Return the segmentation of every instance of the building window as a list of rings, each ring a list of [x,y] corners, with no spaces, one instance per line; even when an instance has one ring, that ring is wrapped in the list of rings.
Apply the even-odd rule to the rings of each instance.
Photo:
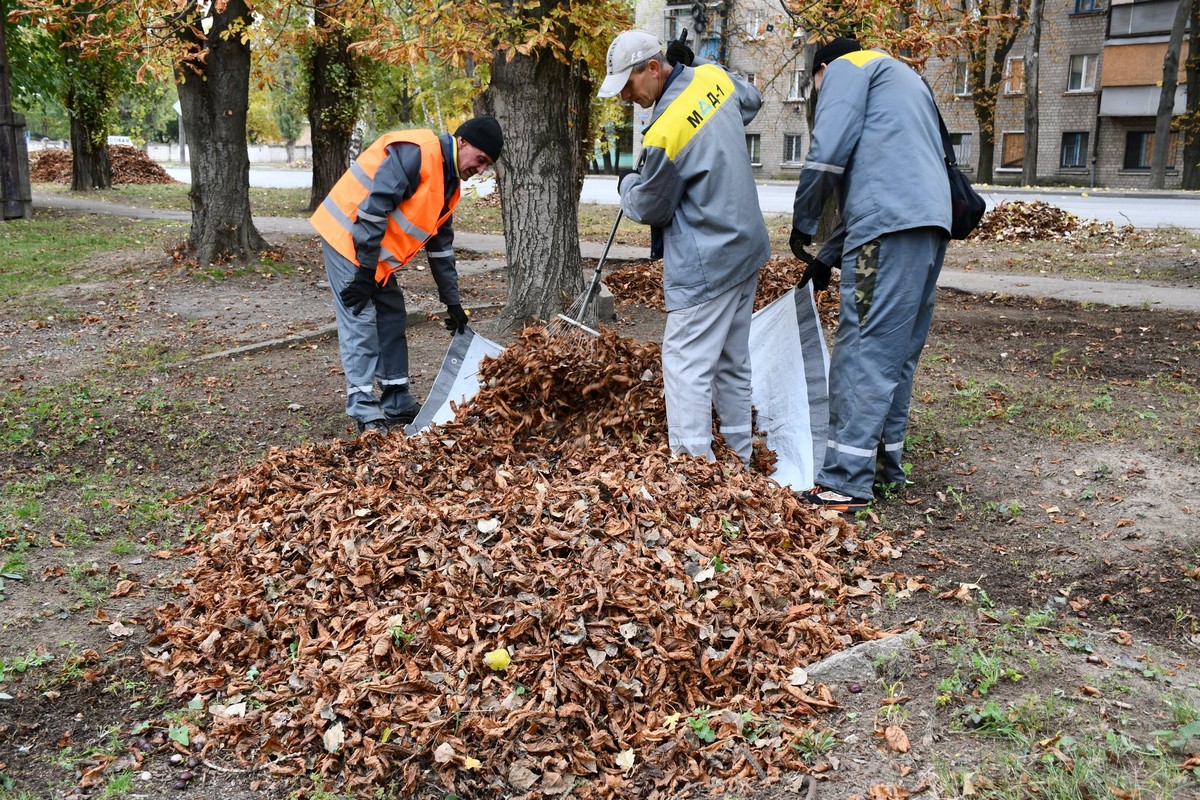
[[[1074,13],[1079,14],[1083,14],[1104,11],[1107,6],[1106,0],[1075,0],[1074,7]]]
[[[802,163],[804,156],[802,145],[802,136],[799,134],[785,134],[784,139],[784,152],[783,163]]]
[[[1004,91],[1008,94],[1019,94],[1024,92],[1025,86],[1025,78],[1024,61],[1023,57],[1010,57],[1006,62]]]
[[[752,165],[757,166],[761,166],[761,134],[746,134],[746,148]]]
[[[745,75],[745,81],[755,88],[761,90],[758,73],[750,72]]]
[[[804,100],[803,90],[805,85],[803,68],[797,68],[792,72],[788,95],[787,99],[791,101],[800,101]]]
[[[1072,55],[1070,61],[1067,92],[1078,92],[1091,91],[1093,87],[1093,77],[1096,57],[1092,54]]]
[[[954,63],[953,86],[954,94],[958,96],[965,96],[971,94],[969,78],[969,63],[965,60],[959,60]]]
[[[950,138],[956,162],[961,165],[968,163],[971,157],[971,133],[950,133]]]
[[[1126,137],[1124,168],[1130,170],[1147,170],[1151,168],[1153,145],[1155,135],[1153,131],[1128,131]],[[1179,138],[1179,131],[1172,130],[1170,134],[1166,168],[1174,170]]]
[[[1005,133],[1002,140],[1001,169],[1023,169],[1024,153],[1024,133],[1019,131],[1014,133]]]
[[[1060,162],[1060,168],[1084,168],[1087,163],[1088,132],[1067,132],[1062,134],[1062,140]]]
[[[747,20],[744,26],[745,35],[749,41],[759,41],[765,38],[768,27],[767,23],[760,16],[756,15],[751,19]]]
[[[667,5],[664,11],[664,41],[669,41],[677,38],[684,28],[688,28],[692,22],[692,15],[691,4],[683,5]],[[692,36],[693,42],[696,37]]]

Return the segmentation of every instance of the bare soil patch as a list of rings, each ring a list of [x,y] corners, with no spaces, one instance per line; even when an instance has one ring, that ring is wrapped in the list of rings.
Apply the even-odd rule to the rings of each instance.
[[[1083,757],[1052,730],[1090,743],[1124,767],[1125,795],[1099,788],[1091,796],[1200,797],[1185,764],[1190,745],[1170,751],[1171,777],[1156,775],[1111,742],[1154,743],[1152,732],[1181,727],[1170,709],[1196,701],[1200,558],[1195,536],[1200,470],[1200,321],[1194,315],[943,292],[914,395],[909,457],[912,482],[851,523],[859,540],[890,541],[896,555],[855,578],[867,600],[853,612],[878,630],[918,630],[921,640],[859,674],[823,682],[837,709],[820,715],[811,737],[795,745],[799,768],[738,776],[690,791],[715,797],[794,798],[804,770],[819,777],[817,797],[967,796],[1035,796],[1054,768]],[[325,445],[352,434],[342,410],[343,385],[320,258],[310,239],[287,243],[288,275],[251,272],[214,279],[189,274],[155,253],[118,258],[94,271],[96,281],[56,290],[63,311],[47,318],[33,304],[14,300],[0,314],[8,493],[0,535],[8,562],[0,607],[0,655],[6,668],[0,680],[0,796],[89,796],[110,790],[117,775],[131,776],[122,796],[273,797],[315,794],[309,780],[283,778],[211,740],[185,694],[145,670],[143,656],[155,647],[158,607],[186,596],[185,574],[195,563],[207,488],[216,477],[250,471],[274,449]],[[1021,785],[1020,773],[988,761],[998,740],[977,735],[988,702],[1006,709],[1038,708],[1053,720],[1024,763],[1029,795],[995,788]],[[405,281],[411,313],[412,378],[419,394],[433,381],[448,341],[432,281],[418,272]],[[505,344],[507,336],[488,327],[507,291],[502,271],[463,274],[463,293],[477,329]],[[650,343],[662,336],[660,311],[619,301],[617,332]],[[980,271],[1003,267],[1008,254],[994,244],[954,244],[950,259]],[[836,563],[848,576],[858,563],[851,539],[841,539]],[[434,772],[421,783],[421,798],[448,796]],[[512,787],[474,787],[465,796],[498,796]],[[630,796],[653,796],[652,782],[631,783]],[[317,784],[334,792],[346,788],[332,777]],[[716,748],[709,755],[720,762],[735,751]]]

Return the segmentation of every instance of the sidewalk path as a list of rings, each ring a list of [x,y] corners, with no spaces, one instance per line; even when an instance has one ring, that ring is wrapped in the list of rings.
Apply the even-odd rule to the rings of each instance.
[[[1103,281],[1020,274],[986,273],[946,269],[939,278],[938,286],[978,294],[996,293],[1019,296],[1042,297],[1065,301],[1116,306],[1130,306],[1200,312],[1200,287],[1154,285],[1140,282]],[[116,204],[85,197],[59,196],[35,196],[32,201],[35,208],[55,208],[142,219],[166,219],[190,222],[191,212]],[[504,240],[502,235],[457,232],[455,239],[456,248],[479,254],[483,258],[462,262],[460,269],[465,272],[486,271],[503,266]],[[262,234],[310,235],[314,233],[305,218],[255,217],[255,223]],[[647,258],[646,248],[614,244],[608,255],[616,261]],[[584,258],[599,258],[604,247],[601,242],[580,242]]]

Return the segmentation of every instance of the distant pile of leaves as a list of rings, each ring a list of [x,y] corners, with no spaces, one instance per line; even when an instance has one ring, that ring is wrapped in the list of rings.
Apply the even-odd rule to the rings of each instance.
[[[1075,214],[1041,201],[1010,201],[1000,203],[984,215],[979,225],[969,238],[976,240],[991,241],[1024,241],[1039,240],[1078,241],[1103,237],[1107,242],[1114,243],[1140,238],[1141,234],[1131,225],[1117,226],[1113,223],[1093,220],[1084,222]]]
[[[113,184],[166,184],[178,182],[141,149],[127,145],[107,145],[111,166]],[[38,183],[52,183],[71,184],[73,159],[70,149],[46,149],[30,156],[30,181]]]
[[[665,308],[662,290],[662,260],[630,262],[605,276],[604,282],[618,299],[625,302],[661,310]],[[755,311],[759,310],[797,286],[803,275],[805,264],[798,259],[791,257],[771,258],[760,270],[758,287],[755,298]],[[823,323],[827,325],[837,317],[839,280],[835,273],[827,290],[816,293],[817,306]]]
[[[388,785],[400,796],[659,798],[688,796],[703,788],[761,783],[804,766],[797,744],[833,702],[827,687],[810,682],[803,667],[860,641],[880,637],[863,612],[900,578],[879,568],[898,554],[886,536],[860,540],[848,522],[815,514],[788,489],[731,462],[672,455],[666,444],[659,348],[604,332],[599,339],[554,334],[532,327],[481,369],[481,390],[450,423],[412,437],[370,435],[270,453],[262,462],[209,487],[206,532],[196,540],[184,601],[160,607],[145,664],[207,712],[208,742],[281,776],[319,775],[350,792]]]

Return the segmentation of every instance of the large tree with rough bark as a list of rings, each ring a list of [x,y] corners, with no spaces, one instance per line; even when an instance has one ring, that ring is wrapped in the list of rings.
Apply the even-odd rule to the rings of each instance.
[[[24,13],[64,30],[70,37],[65,43],[84,57],[103,52],[137,65],[139,78],[146,70],[169,68],[175,80],[191,155],[191,191],[192,223],[186,246],[187,256],[204,265],[230,258],[242,261],[254,260],[266,244],[251,221],[246,123],[249,98],[251,32],[257,21],[246,0],[125,0],[20,0]],[[66,25],[82,9],[89,13],[89,25],[82,29]]]
[[[1187,94],[1187,109],[1179,122],[1184,136],[1182,179],[1182,188],[1191,190],[1200,189],[1200,2],[1193,1],[1189,26],[1189,38],[1188,57],[1185,63]]]
[[[1156,117],[1155,135],[1153,140],[1149,188],[1162,189],[1165,185],[1165,177],[1171,141],[1170,132],[1174,119],[1174,109],[1181,49],[1187,24],[1192,16],[1193,0],[1179,0],[1163,59],[1163,77],[1160,83],[1160,94]]]
[[[174,71],[190,153],[192,223],[187,244],[188,255],[202,265],[230,256],[240,261],[253,260],[266,244],[253,223],[249,198],[249,163],[246,132],[251,62],[249,29],[253,21],[247,0],[215,0],[206,12],[199,4],[189,3],[184,14],[160,24],[160,30],[178,41],[180,48]]]
[[[589,113],[593,96],[604,72],[604,55],[614,35],[630,25],[629,6],[620,0],[480,0],[465,4],[448,4],[434,0],[411,0],[407,17],[388,30],[378,29],[360,43],[364,50],[391,63],[415,63],[437,51],[449,66],[488,65],[489,82],[478,99],[477,111],[495,115],[504,129],[505,145],[497,170],[506,244],[510,295],[501,315],[501,325],[512,327],[532,319],[550,319],[567,305],[584,286],[578,238],[578,201],[592,140],[589,133]]]
[[[106,36],[121,24],[96,13],[94,4],[81,2],[57,19],[38,19],[19,6],[14,9],[13,20],[21,34],[14,38],[13,72],[19,98],[27,100],[38,95],[54,97],[66,111],[69,123],[72,158],[72,191],[83,191],[111,188],[112,174],[108,156],[107,138],[116,119],[117,101],[127,82],[133,78],[132,70],[110,51],[93,49],[86,51],[78,44],[84,38]]]

